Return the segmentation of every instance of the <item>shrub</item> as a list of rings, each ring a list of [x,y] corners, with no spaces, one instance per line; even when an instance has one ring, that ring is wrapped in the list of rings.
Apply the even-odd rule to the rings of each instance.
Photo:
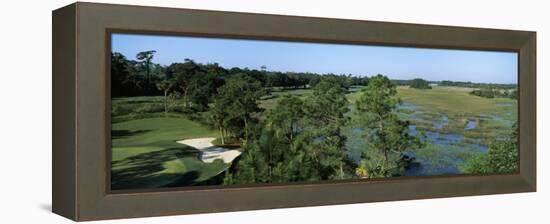
[[[111,112],[111,116],[115,117],[116,116],[120,116],[127,115],[133,112],[135,107],[136,106],[131,105],[127,105],[113,104],[112,107]]]
[[[151,113],[164,112],[165,109],[163,104],[146,104],[142,106],[137,108],[134,112],[140,114],[147,113]]]

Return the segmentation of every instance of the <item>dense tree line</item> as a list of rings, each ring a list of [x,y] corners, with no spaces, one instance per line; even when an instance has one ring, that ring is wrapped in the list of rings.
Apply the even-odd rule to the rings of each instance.
[[[409,86],[410,88],[423,89],[430,89],[432,88],[426,80],[418,78],[415,78],[409,82]]]
[[[391,83],[397,86],[408,86],[410,85],[410,81],[412,80],[407,80],[393,79],[395,80],[391,80]]]
[[[435,84],[439,86],[444,86],[463,87],[480,89],[483,88],[490,87],[494,89],[499,89],[511,91],[518,88],[516,84],[508,84],[486,83],[480,83],[456,81],[442,80],[444,81],[432,81],[422,80],[425,81],[428,85],[431,84]],[[413,84],[413,82],[418,82],[419,80],[417,79],[407,80],[395,79],[391,80],[391,81],[394,85],[403,86],[409,86]]]
[[[187,59],[183,62],[174,63],[168,66],[152,63],[156,51],[152,50],[148,51],[140,52],[135,56],[136,60],[132,60],[120,53],[115,52],[111,54],[111,69],[112,97],[133,96],[153,96],[165,94],[176,93],[186,97],[192,97],[199,84],[209,84],[211,79],[218,79],[210,89],[211,90],[222,84],[221,80],[226,76],[237,74],[243,74],[258,81],[262,87],[295,88],[311,88],[319,82],[321,76],[330,76],[334,77],[336,81],[346,88],[361,85],[363,86],[368,84],[368,78],[349,75],[323,74],[300,72],[290,72],[268,71],[264,65],[261,70],[242,68],[224,68],[216,64],[203,64],[194,62],[193,60]],[[206,96],[209,88],[201,90],[200,97]]]
[[[122,96],[153,95],[159,95],[163,93],[156,88],[156,83],[161,80],[161,76],[165,73],[165,67],[152,63],[148,60],[139,61],[137,60],[130,60],[120,53],[111,53],[111,95],[115,97]],[[155,53],[150,52],[151,57]]]
[[[484,83],[464,82],[459,81],[455,81],[443,80],[444,81],[436,82],[436,83],[441,86],[455,86],[459,87],[478,88],[483,88],[489,85],[493,88],[500,89],[506,89],[510,90],[518,88],[516,84],[503,84],[489,83],[491,84]]]

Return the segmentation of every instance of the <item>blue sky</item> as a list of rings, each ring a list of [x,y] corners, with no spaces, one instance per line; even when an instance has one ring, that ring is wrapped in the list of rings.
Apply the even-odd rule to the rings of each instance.
[[[157,50],[152,62],[167,65],[176,62],[181,62],[188,58],[200,63],[217,63],[226,68],[236,67],[258,69],[264,64],[269,71],[284,71],[347,74],[359,76],[369,76],[377,74],[383,74],[393,79],[406,79],[421,78],[432,81],[448,80],[457,81],[467,81],[487,83],[517,83],[517,53],[502,52],[395,47],[296,42],[248,40],[214,38],[121,34],[112,34],[112,51],[122,53],[129,59],[135,59],[135,55],[140,51]]]

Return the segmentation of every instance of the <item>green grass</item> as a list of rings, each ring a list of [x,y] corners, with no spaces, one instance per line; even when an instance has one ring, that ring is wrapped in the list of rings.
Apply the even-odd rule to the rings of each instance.
[[[495,98],[491,99],[470,95],[471,88],[453,87],[433,87],[433,89],[426,89],[424,90],[398,86],[398,95],[403,101],[415,104],[423,107],[432,109],[439,112],[453,114],[469,114],[490,113],[499,112],[498,108],[501,107],[500,104],[510,104],[510,106],[515,106],[516,100],[505,98]]]
[[[313,90],[311,89],[281,89],[283,90],[272,91],[271,94],[272,96],[267,99],[259,101],[259,107],[266,109],[266,111],[270,110],[275,108],[276,104],[282,95],[291,95],[296,96],[302,99],[304,99],[312,94]]]
[[[272,109],[276,106],[277,101],[278,101],[280,96],[285,95],[290,95],[297,96],[302,99],[305,99],[313,93],[313,89],[285,89],[283,90],[271,91],[272,96],[267,99],[259,101],[259,106],[267,110]],[[353,104],[358,97],[360,93],[360,89],[365,88],[361,86],[352,86],[349,90],[350,93],[346,94],[346,98],[350,101],[350,109],[353,108]]]
[[[183,146],[175,141],[185,139],[203,137],[216,137],[217,135],[214,131],[198,123],[182,118],[160,118],[149,118],[129,121],[113,124],[112,128],[113,140],[113,148],[118,149],[122,149],[140,147],[146,146],[151,149],[155,150],[177,146]],[[113,151],[113,160],[118,160],[132,155],[132,153],[119,150],[120,153]]]
[[[219,163],[204,163],[198,159],[198,150],[178,143],[176,141],[190,138],[205,137],[217,137],[216,133],[200,124],[183,118],[157,117],[159,118],[148,118],[115,123],[112,127],[112,189],[127,189],[193,185],[205,181],[226,169],[229,164]]]

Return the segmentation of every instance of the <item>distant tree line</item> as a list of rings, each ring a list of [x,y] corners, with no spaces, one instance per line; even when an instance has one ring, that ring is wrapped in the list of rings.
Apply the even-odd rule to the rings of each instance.
[[[187,97],[197,86],[197,84],[208,83],[210,79],[223,79],[227,76],[238,74],[245,75],[259,82],[261,87],[274,87],[286,89],[295,88],[311,88],[320,82],[320,76],[332,76],[336,82],[340,83],[343,87],[348,88],[352,86],[364,86],[368,84],[368,78],[349,75],[323,74],[302,72],[290,72],[268,71],[266,67],[262,66],[261,70],[235,67],[233,68],[225,68],[220,66],[216,63],[210,64],[205,64],[197,63],[191,59],[187,59],[182,62],[175,63],[165,66],[159,64],[151,63],[156,51],[151,50],[137,53],[135,59],[129,59],[123,54],[116,52],[111,53],[111,78],[112,90],[111,94],[113,97],[134,96],[153,96],[178,92]],[[212,88],[220,86],[221,82],[217,82]]]
[[[394,79],[390,80],[393,85],[400,86],[408,86],[412,88],[418,87],[422,87],[427,86],[429,87],[431,83],[432,83],[436,84],[437,82],[432,81],[428,81],[420,78],[417,78],[408,80],[398,79]]]
[[[115,97],[121,96],[156,95],[163,93],[156,88],[156,83],[161,80],[161,77],[165,74],[166,68],[158,64],[152,63],[150,61],[154,55],[154,51],[149,51],[149,55],[150,59],[140,60],[130,60],[120,53],[111,53],[111,95]]]
[[[506,98],[517,99],[517,90],[515,89],[503,89],[505,90],[495,88],[492,86],[485,86],[481,88],[471,91],[470,94],[473,95],[481,97],[490,98]]]
[[[415,78],[409,82],[409,86],[410,88],[423,89],[432,89],[432,88],[426,80],[418,78]]]
[[[452,86],[457,87],[478,88],[482,88],[487,86],[491,86],[492,88],[499,89],[510,90],[517,89],[517,84],[509,84],[487,83],[480,83],[456,81],[442,80],[444,81],[432,81],[422,80],[425,81],[428,85],[431,84],[435,84],[439,86]],[[390,81],[395,85],[402,86],[409,86],[414,82],[418,83],[420,80],[417,79],[407,80],[394,79]]]
[[[509,84],[483,83],[464,82],[458,81],[452,81],[444,80],[439,82],[434,82],[441,86],[455,86],[459,87],[478,88],[482,88],[488,86],[490,86],[497,89],[506,89],[510,90],[518,88],[516,84]]]
[[[422,89],[431,89],[430,83],[436,84],[440,86],[446,86],[461,87],[474,88],[474,90],[470,91],[471,95],[488,98],[506,98],[517,99],[517,84],[502,84],[484,83],[462,82],[448,81],[446,80],[438,82],[431,82],[420,78],[416,78],[411,80],[391,80],[392,83],[396,85],[407,86],[411,88]]]

